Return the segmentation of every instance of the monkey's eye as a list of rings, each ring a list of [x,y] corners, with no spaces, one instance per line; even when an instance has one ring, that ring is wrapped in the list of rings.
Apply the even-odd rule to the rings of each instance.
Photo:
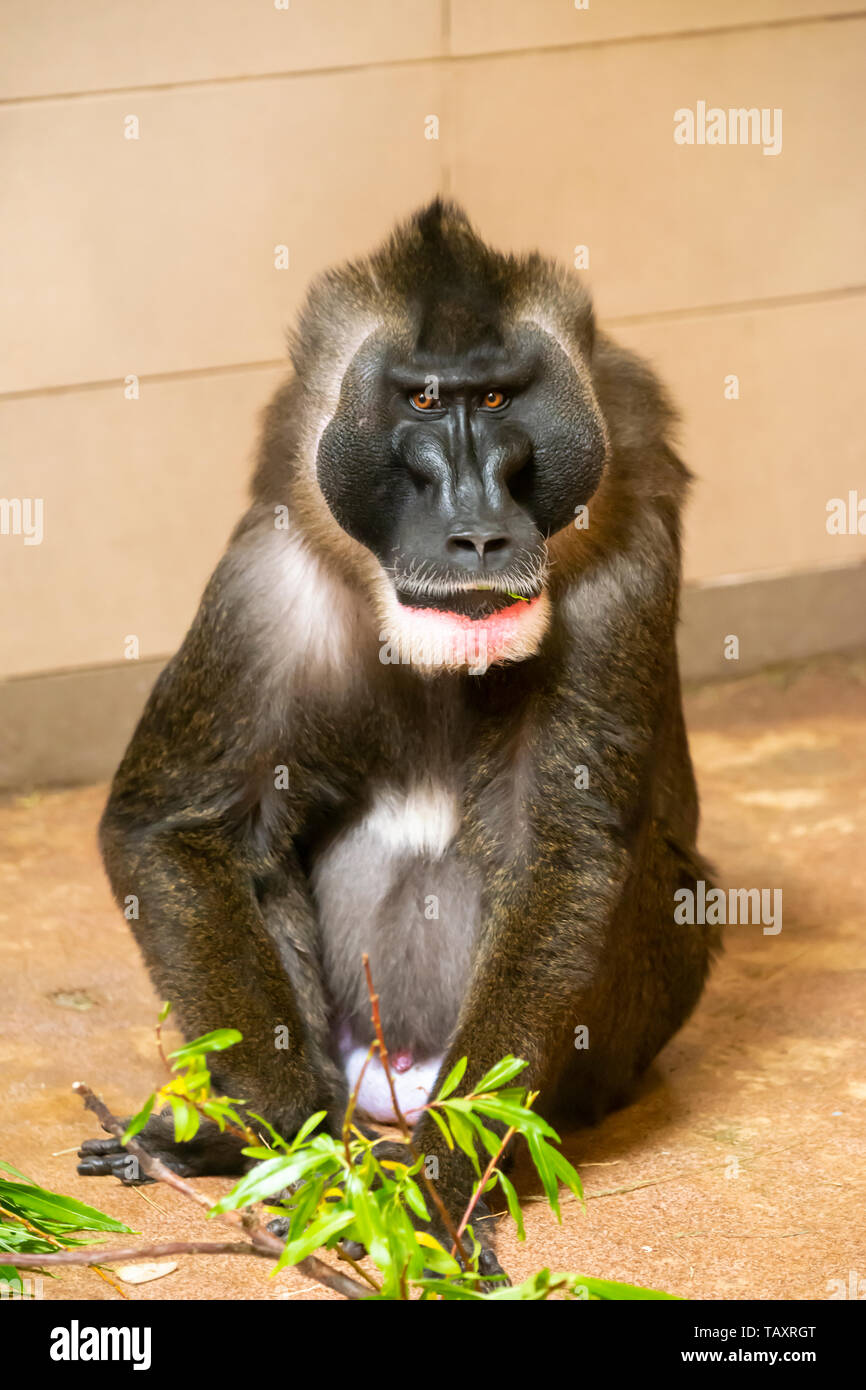
[[[493,410],[501,408],[506,402],[506,398],[503,393],[495,389],[491,389],[485,395],[482,401],[482,407],[486,409]]]
[[[437,397],[428,394],[426,390],[414,393],[410,397],[410,403],[416,409],[423,411],[439,408],[440,403]]]

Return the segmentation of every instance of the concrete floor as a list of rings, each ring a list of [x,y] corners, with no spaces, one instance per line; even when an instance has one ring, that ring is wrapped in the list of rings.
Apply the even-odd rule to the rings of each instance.
[[[702,849],[716,862],[722,886],[783,888],[782,933],[765,936],[757,926],[728,927],[726,952],[693,1019],[661,1056],[634,1103],[594,1130],[565,1134],[565,1150],[582,1174],[588,1197],[586,1214],[569,1202],[561,1228],[535,1198],[537,1189],[524,1171],[528,1242],[520,1246],[503,1220],[500,1255],[515,1280],[543,1265],[654,1286],[690,1298],[825,1299],[837,1280],[866,1279],[864,1112],[866,1108],[866,658],[835,658],[690,692],[688,715],[703,804]],[[94,787],[12,798],[0,810],[3,957],[1,1155],[40,1182],[109,1210],[151,1241],[221,1237],[171,1191],[76,1177],[73,1147],[96,1131],[69,1086],[83,1078],[121,1115],[138,1106],[158,1078],[152,1031],[157,1003],[103,878],[93,836],[106,789]],[[263,1262],[182,1257],[177,1271],[150,1284],[124,1287],[131,1299],[331,1297],[290,1270],[271,1280]],[[45,1297],[118,1298],[95,1272],[78,1269],[45,1283]],[[202,1185],[215,1194],[228,1184],[213,1178]]]

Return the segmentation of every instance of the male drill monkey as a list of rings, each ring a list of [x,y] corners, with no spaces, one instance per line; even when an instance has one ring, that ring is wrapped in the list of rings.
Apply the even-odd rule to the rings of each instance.
[[[590,300],[577,280],[538,255],[507,257],[485,247],[456,206],[434,202],[371,257],[325,275],[313,286],[292,345],[293,376],[268,409],[251,505],[235,532],[182,647],[160,678],[116,777],[100,831],[106,867],[117,899],[139,898],[134,932],[156,987],[190,1038],[224,1025],[241,1029],[243,1044],[212,1058],[215,1083],[290,1136],[315,1109],[337,1126],[372,1031],[360,955],[369,952],[388,1045],[399,1058],[398,1088],[410,1116],[460,1056],[469,1055],[466,1086],[508,1052],[528,1060],[521,1081],[576,1119],[593,1119],[618,1102],[698,1001],[715,942],[707,928],[673,923],[674,891],[708,875],[696,851],[697,800],[683,722],[675,641],[680,570],[679,513],[688,475],[666,440],[673,415],[647,366],[595,330]],[[158,1117],[142,1138],[185,1173],[241,1171],[235,1144],[206,1135],[176,1148]],[[439,1158],[441,1190],[461,1210],[473,1180],[468,1161],[444,1148],[437,1127],[420,1115],[416,1144]],[[124,1152],[111,1139],[83,1145],[81,1173],[123,1172]],[[381,1078],[371,1073],[361,1103],[373,1119],[389,1117]]]

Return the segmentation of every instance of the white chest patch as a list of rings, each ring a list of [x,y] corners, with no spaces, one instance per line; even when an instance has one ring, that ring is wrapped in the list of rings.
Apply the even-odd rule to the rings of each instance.
[[[445,1050],[468,981],[480,915],[480,877],[473,865],[462,860],[459,849],[461,821],[459,796],[445,783],[422,778],[404,787],[385,782],[373,787],[362,810],[313,856],[311,882],[320,935],[322,961],[336,1026],[349,1025],[349,1043],[360,1045],[369,1034],[370,1007],[362,967],[362,953],[368,953],[389,1049],[411,1052],[414,1066]]]
[[[443,855],[459,830],[459,809],[454,794],[442,786],[428,783],[415,785],[407,790],[384,788],[377,794],[368,813],[354,832],[364,838],[377,842],[389,854],[410,854],[438,859]]]

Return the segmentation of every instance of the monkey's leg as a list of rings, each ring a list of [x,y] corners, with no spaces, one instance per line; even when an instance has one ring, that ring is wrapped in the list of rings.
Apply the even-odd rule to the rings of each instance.
[[[586,1085],[594,1089],[618,1080],[622,1056],[632,1048],[633,1036],[617,1037],[617,934],[621,906],[634,880],[633,856],[611,831],[578,824],[567,838],[551,824],[539,824],[532,843],[546,849],[528,849],[528,863],[518,879],[489,886],[485,919],[475,964],[454,1037],[442,1065],[438,1084],[464,1054],[470,1062],[458,1091],[465,1094],[485,1071],[510,1052],[528,1063],[518,1083],[549,1097],[575,1026],[588,1024],[591,1047],[600,1044],[586,1072]],[[473,1187],[474,1175],[465,1155],[447,1149],[434,1122],[426,1115],[421,1118],[414,1137],[417,1149],[437,1158],[440,1176],[436,1186],[453,1213],[462,1214]],[[623,1016],[623,1029],[632,1030],[635,1018]],[[636,1001],[635,1013],[642,1018],[643,1002]],[[613,1019],[613,1034],[607,1033],[605,1019]],[[607,1047],[613,1035],[615,1049]]]
[[[150,832],[135,836],[120,832],[109,821],[104,830],[105,857],[115,892],[120,899],[136,896],[139,916],[132,926],[159,995],[169,1001],[187,1039],[221,1028],[237,1027],[244,1041],[223,1052],[209,1054],[215,1090],[240,1100],[246,1110],[263,1115],[287,1139],[312,1112],[324,1109],[332,1126],[340,1123],[346,1102],[346,1084],[330,1055],[325,1000],[312,946],[312,910],[300,871],[272,874],[266,921],[256,889],[261,877],[246,856],[243,845],[213,827]],[[182,1165],[187,1172],[242,1171],[239,1147],[209,1131],[192,1144],[174,1145],[160,1117],[153,1117],[139,1139],[173,1166]],[[85,1145],[81,1171],[88,1175],[119,1171],[124,1157],[109,1141]]]

